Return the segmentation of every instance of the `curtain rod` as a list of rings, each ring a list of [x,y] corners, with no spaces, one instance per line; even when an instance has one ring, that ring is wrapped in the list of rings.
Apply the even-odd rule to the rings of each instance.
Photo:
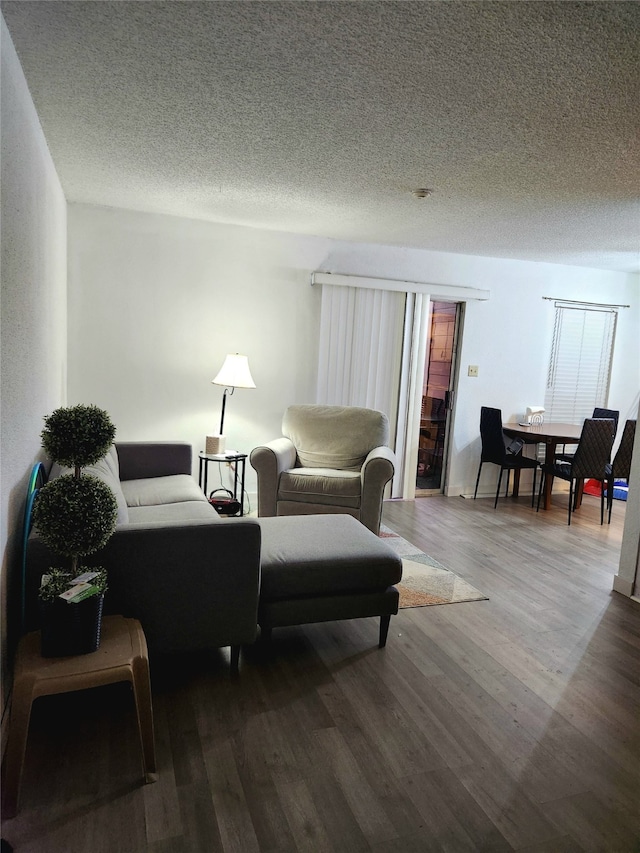
[[[325,284],[404,292],[410,292],[428,294],[432,296],[456,301],[479,300],[488,300],[491,294],[488,290],[456,285],[444,285],[432,283],[423,283],[400,280],[371,277],[347,274],[328,273],[317,271],[311,273],[311,286]]]
[[[593,306],[601,308],[629,308],[631,305],[619,304],[613,304],[590,302],[553,297],[543,296],[542,299],[552,301],[559,303],[584,306]]]

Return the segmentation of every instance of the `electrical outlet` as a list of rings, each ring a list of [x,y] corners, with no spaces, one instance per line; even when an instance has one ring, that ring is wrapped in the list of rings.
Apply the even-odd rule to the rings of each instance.
[[[469,365],[468,368],[468,376],[471,377],[478,377],[478,373],[479,369],[477,365]]]

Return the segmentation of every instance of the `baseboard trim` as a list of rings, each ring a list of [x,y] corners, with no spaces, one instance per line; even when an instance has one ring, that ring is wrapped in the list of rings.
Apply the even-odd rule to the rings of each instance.
[[[633,596],[634,582],[616,575],[613,582],[613,591],[617,592],[630,598]]]

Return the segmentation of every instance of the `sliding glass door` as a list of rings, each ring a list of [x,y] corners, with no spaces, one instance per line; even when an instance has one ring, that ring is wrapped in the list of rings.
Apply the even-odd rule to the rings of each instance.
[[[455,363],[459,330],[460,303],[432,301],[428,341],[425,357],[416,478],[416,497],[442,493],[444,488],[450,419],[455,391],[454,387],[456,374]]]

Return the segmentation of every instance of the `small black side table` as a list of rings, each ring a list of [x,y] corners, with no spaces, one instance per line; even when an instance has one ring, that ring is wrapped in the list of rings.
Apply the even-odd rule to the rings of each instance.
[[[207,497],[208,466],[210,462],[225,463],[236,463],[234,467],[233,496],[234,500],[239,500],[240,506],[239,516],[243,516],[244,512],[245,480],[245,472],[247,455],[233,451],[221,454],[209,454],[202,451],[199,454],[199,484]],[[238,498],[238,486],[240,495]]]

